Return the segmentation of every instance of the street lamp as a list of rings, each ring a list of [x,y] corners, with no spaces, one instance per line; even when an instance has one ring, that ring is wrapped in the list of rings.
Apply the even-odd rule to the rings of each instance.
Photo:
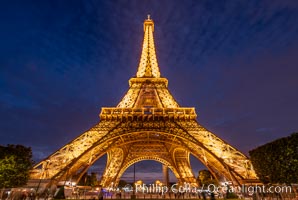
[[[131,195],[131,199],[136,199],[135,190],[136,190],[135,183],[136,179],[135,178],[135,162],[134,165],[134,175],[133,188],[133,194]]]

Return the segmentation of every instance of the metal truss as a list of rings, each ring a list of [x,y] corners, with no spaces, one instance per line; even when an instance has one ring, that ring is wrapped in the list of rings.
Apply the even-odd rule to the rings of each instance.
[[[193,155],[209,168],[213,175],[217,178],[224,177],[236,184],[240,184],[258,180],[250,161],[245,155],[200,125],[196,119],[197,115],[194,108],[180,107],[168,90],[168,79],[160,77],[159,69],[156,57],[153,37],[154,23],[150,18],[144,21],[144,29],[145,33],[141,58],[136,78],[130,78],[128,91],[116,107],[102,108],[99,123],[36,165],[31,171],[30,179],[46,179],[55,181],[72,179],[78,181],[94,162],[107,153],[107,161],[105,170],[101,178],[101,185],[106,187],[112,184],[117,185],[125,170],[134,163],[144,160],[153,160],[158,161],[172,170],[179,183],[187,182],[196,185],[197,183],[190,164],[189,155]]]
[[[147,159],[158,161],[166,165],[173,171],[179,182],[188,182],[196,184],[189,162],[189,155],[190,153],[200,160],[204,164],[211,167],[213,173],[222,175],[238,184],[244,183],[252,179],[256,179],[256,175],[248,158],[231,146],[208,131],[198,124],[196,120],[175,120],[166,116],[162,119],[147,118],[137,121],[135,119],[103,120],[99,124],[76,139],[37,165],[31,174],[31,178],[55,179],[64,180],[72,177],[72,180],[78,180],[83,174],[98,158],[107,153],[108,155],[107,165],[101,181],[102,185],[107,186],[113,182],[116,184],[125,170],[131,165],[136,162]],[[112,128],[105,127],[112,124]],[[105,133],[98,137],[101,133]]]

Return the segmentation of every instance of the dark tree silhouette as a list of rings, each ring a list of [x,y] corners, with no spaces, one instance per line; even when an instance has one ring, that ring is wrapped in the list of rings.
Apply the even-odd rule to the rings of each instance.
[[[284,183],[289,184],[294,183],[298,183],[298,133],[294,133],[291,135],[274,141],[261,146],[249,152],[253,166],[258,176],[263,183]]]
[[[24,185],[28,181],[29,175],[29,171],[32,166],[33,163],[32,158],[32,152],[30,147],[25,147],[21,145],[8,145],[6,146],[0,146],[0,188],[17,187]]]

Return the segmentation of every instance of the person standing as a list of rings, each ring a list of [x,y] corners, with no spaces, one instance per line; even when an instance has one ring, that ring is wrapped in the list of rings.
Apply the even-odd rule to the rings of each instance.
[[[99,200],[103,200],[104,194],[102,187],[100,191],[99,190],[98,198]]]

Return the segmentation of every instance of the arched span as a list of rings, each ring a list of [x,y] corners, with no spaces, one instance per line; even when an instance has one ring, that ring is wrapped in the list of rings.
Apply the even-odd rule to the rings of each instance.
[[[96,127],[100,127],[92,135],[103,132],[108,131],[98,139],[89,145],[89,148],[79,154],[74,158],[69,160],[67,165],[53,165],[57,173],[47,178],[60,179],[65,179],[71,176],[77,176],[88,168],[101,156],[113,148],[117,147],[122,148],[124,155],[124,159],[128,155],[131,144],[136,143],[134,144],[144,145],[148,144],[151,146],[162,144],[167,152],[171,154],[175,148],[179,147],[191,153],[201,160],[203,164],[213,166],[213,169],[224,175],[226,177],[231,180],[240,180],[245,179],[244,166],[248,160],[246,157],[239,154],[233,154],[237,160],[230,158],[225,160],[225,156],[233,153],[234,149],[230,148],[228,144],[222,142],[220,146],[213,145],[222,141],[211,134],[207,130],[202,128],[194,120],[194,124],[190,124],[185,126],[172,121],[151,121],[129,122],[130,121],[120,123],[110,130],[101,128],[100,124]],[[54,161],[59,155],[55,156],[49,159]],[[49,169],[53,171],[53,168],[45,168],[45,171]],[[176,167],[178,172],[182,171]],[[241,171],[237,171],[239,167]]]
[[[173,173],[177,179],[178,181],[180,178],[179,174],[176,168],[172,165],[171,161],[168,161],[164,159],[158,157],[150,156],[142,156],[129,161],[130,162],[125,163],[121,170],[120,170],[119,174],[116,179],[116,183],[118,183],[125,171],[131,166],[136,163],[146,160],[153,160],[163,164],[167,166]]]

